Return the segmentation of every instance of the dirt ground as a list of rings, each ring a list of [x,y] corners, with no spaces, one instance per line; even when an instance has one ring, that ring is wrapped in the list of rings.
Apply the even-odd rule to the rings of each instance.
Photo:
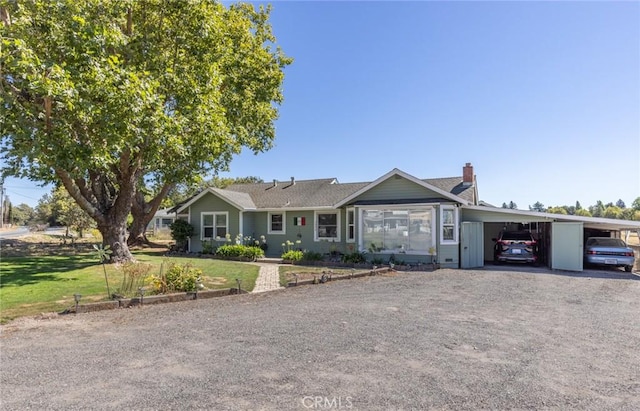
[[[586,271],[579,274],[506,266],[474,270],[442,270],[360,278],[262,293],[45,319],[23,319],[1,326],[0,385],[3,409],[214,409],[218,410],[349,409],[375,410],[402,409],[624,409],[640,410],[640,277],[620,271]]]

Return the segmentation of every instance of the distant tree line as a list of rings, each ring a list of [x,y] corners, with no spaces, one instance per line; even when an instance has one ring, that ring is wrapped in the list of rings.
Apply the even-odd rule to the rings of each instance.
[[[2,216],[4,224],[10,224],[14,226],[65,226],[81,235],[89,229],[96,228],[95,223],[79,205],[73,200],[64,187],[60,186],[52,189],[50,193],[43,195],[38,202],[35,208],[23,203],[14,207],[6,195],[4,199]],[[162,205],[166,207],[171,207],[184,201],[203,190],[209,187],[225,188],[232,184],[253,183],[263,183],[261,178],[253,176],[233,178],[216,176],[198,185],[188,186],[178,185],[168,194]],[[148,197],[154,197],[153,189],[149,189]],[[128,223],[132,223],[131,215]]]
[[[589,217],[598,217],[614,219],[619,219],[640,221],[640,196],[633,201],[631,207],[627,207],[624,201],[620,199],[614,203],[610,202],[605,204],[601,201],[597,201],[595,205],[584,208],[578,200],[574,205],[551,206],[547,207],[539,201],[528,207],[530,211],[544,212],[556,214],[584,216]],[[510,209],[517,209],[517,204],[512,201],[508,203],[503,203],[501,208]]]

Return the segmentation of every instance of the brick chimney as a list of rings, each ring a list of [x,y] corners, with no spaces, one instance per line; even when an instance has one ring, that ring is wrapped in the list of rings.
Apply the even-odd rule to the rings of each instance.
[[[464,167],[463,168],[463,184],[464,186],[468,186],[473,185],[474,181],[474,174],[473,167],[470,163],[466,163]]]

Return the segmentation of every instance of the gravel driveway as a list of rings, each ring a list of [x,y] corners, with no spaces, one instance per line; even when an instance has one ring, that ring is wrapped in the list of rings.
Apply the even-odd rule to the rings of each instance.
[[[537,269],[524,272],[507,267],[497,270],[440,270],[428,273],[398,273],[262,293],[61,317],[48,320],[24,319],[2,326],[0,374],[2,409],[213,409],[217,410],[348,409],[377,410],[402,409],[640,409],[640,277],[621,272],[593,271],[572,275]]]

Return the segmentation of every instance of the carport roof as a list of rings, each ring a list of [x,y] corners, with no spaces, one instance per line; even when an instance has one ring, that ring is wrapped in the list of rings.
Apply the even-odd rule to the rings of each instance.
[[[506,209],[502,208],[485,206],[463,205],[462,208],[471,212],[467,215],[482,214],[488,213],[493,215],[490,222],[582,222],[585,228],[590,228],[615,231],[624,230],[640,230],[640,221],[635,221],[593,217],[557,214],[543,212],[520,210]]]

